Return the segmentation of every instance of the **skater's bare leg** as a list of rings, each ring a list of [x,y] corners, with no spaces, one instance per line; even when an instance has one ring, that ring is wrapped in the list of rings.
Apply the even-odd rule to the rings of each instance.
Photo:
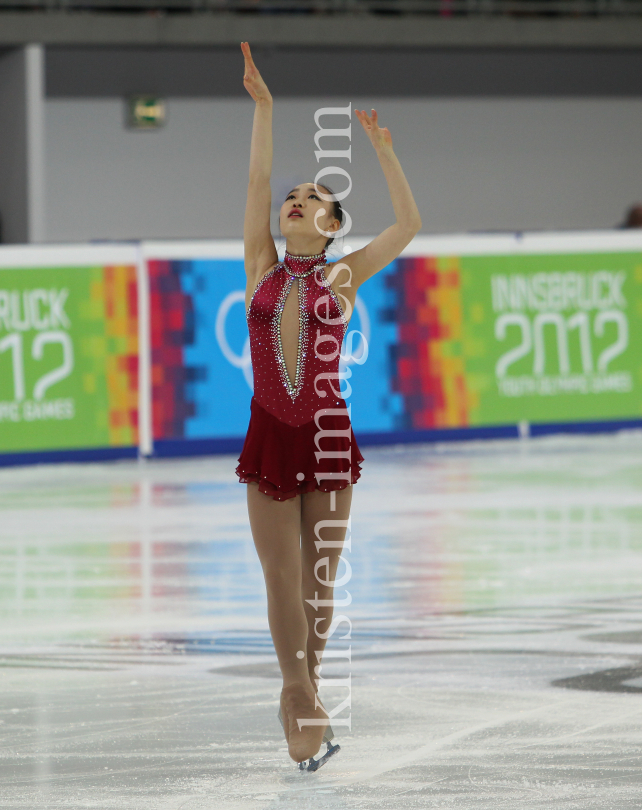
[[[317,690],[315,680],[319,677],[314,670],[319,664],[319,658],[325,647],[327,640],[318,635],[327,633],[330,626],[333,613],[333,607],[319,607],[315,610],[314,606],[305,601],[309,599],[329,600],[333,599],[333,588],[320,583],[319,579],[330,581],[335,580],[346,531],[346,527],[325,527],[319,530],[319,534],[323,541],[335,542],[340,547],[322,548],[317,549],[318,538],[315,534],[315,528],[319,522],[324,520],[347,521],[350,511],[352,495],[352,485],[335,493],[336,509],[331,512],[331,493],[326,493],[316,490],[302,495],[301,526],[302,584],[302,597],[308,625],[306,659],[310,679]],[[319,566],[319,577],[317,578],[314,571],[316,563],[324,558],[328,558],[328,566],[323,565]],[[338,632],[342,635],[346,633],[346,628],[343,624]],[[344,570],[343,565],[339,576],[343,576]]]
[[[268,606],[268,622],[283,678],[284,687],[294,683],[307,683],[309,678],[306,657],[297,657],[297,652],[306,650],[308,626],[301,599],[301,555],[300,551],[301,509],[300,496],[283,501],[277,501],[259,491],[257,484],[249,483],[247,487],[248,511],[253,538],[265,578]]]
[[[248,484],[248,508],[252,533],[264,574],[268,599],[268,619],[283,678],[283,688],[280,702],[289,754],[298,763],[313,756],[319,749],[327,723],[327,715],[322,707],[315,705],[314,690],[310,682],[306,657],[308,626],[302,601],[301,548],[301,496],[280,502],[259,492],[257,484]],[[321,721],[320,725],[304,721]]]

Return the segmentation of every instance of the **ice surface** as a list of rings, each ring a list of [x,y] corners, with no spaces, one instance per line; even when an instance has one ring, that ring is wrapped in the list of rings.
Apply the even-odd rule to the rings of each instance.
[[[366,449],[363,478],[355,488],[350,552],[352,604],[342,610],[353,621],[352,662],[340,659],[324,664],[323,677],[351,677],[351,728],[334,728],[342,750],[316,774],[299,773],[289,758],[276,715],[281,681],[265,618],[265,590],[247,523],[244,486],[236,483],[233,457],[0,469],[0,807],[147,810],[466,808],[639,809],[642,797],[642,436],[630,434],[449,445]],[[327,708],[348,693],[327,685],[322,694]]]

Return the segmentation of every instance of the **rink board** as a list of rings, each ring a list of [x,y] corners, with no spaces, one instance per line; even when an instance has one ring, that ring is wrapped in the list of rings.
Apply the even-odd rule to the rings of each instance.
[[[0,251],[0,447],[5,464],[26,452],[32,454],[28,460],[55,460],[121,457],[130,455],[138,448],[138,328],[137,249],[130,247],[41,246],[37,247],[3,247]]]
[[[363,444],[490,437],[580,429],[590,431],[642,425],[642,235],[631,232],[598,233],[419,238],[397,259],[361,287],[344,346],[342,370],[349,373],[353,426]],[[248,424],[252,374],[244,306],[244,276],[241,243],[160,244],[144,245],[150,273],[151,301],[154,447],[159,454],[234,452],[240,448]],[[350,240],[355,249],[369,241]]]
[[[560,431],[590,431],[642,426],[642,233],[620,231],[599,233],[418,237],[397,259],[361,287],[343,348],[342,371],[347,374],[354,430],[362,444],[481,438]],[[137,245],[0,247],[0,462],[102,458],[134,453],[172,455],[239,451],[248,425],[252,375],[244,302],[245,280],[241,240],[143,243]],[[347,239],[356,250],[369,239]]]

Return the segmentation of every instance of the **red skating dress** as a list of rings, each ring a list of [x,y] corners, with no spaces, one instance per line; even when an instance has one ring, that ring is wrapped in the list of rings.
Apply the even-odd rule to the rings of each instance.
[[[363,459],[355,440],[350,421],[349,411],[341,394],[347,392],[345,376],[339,369],[339,351],[348,325],[337,296],[327,283],[324,271],[326,251],[314,256],[299,257],[289,254],[261,279],[254,292],[247,311],[254,384],[249,427],[236,471],[241,483],[257,482],[260,491],[280,501],[317,489],[325,492],[343,489],[358,480]],[[291,380],[286,368],[281,339],[281,317],[287,296],[294,284],[299,286],[292,294],[298,294],[299,336],[295,379]]]

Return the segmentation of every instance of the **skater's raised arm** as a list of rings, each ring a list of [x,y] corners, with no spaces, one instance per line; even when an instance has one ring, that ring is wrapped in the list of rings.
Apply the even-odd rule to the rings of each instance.
[[[391,134],[388,129],[379,127],[377,113],[373,108],[371,117],[363,111],[354,110],[357,116],[373,145],[386,179],[396,219],[395,223],[387,228],[365,247],[348,255],[343,261],[349,265],[355,288],[396,258],[418,232],[422,225],[420,215],[411,190],[398,159],[393,150]]]
[[[263,272],[278,260],[277,252],[270,230],[270,215],[271,197],[270,180],[272,164],[272,97],[267,87],[253,61],[248,42],[242,42],[241,47],[245,59],[244,86],[256,103],[254,115],[250,155],[249,178],[244,224],[244,246],[245,266],[248,282],[256,282]]]

